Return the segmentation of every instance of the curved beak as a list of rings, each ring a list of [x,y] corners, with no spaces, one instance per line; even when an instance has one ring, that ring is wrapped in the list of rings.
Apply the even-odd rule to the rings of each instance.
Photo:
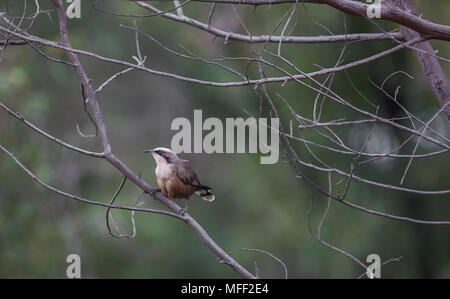
[[[152,149],[150,150],[145,150],[142,152],[147,153],[151,153],[156,152]]]

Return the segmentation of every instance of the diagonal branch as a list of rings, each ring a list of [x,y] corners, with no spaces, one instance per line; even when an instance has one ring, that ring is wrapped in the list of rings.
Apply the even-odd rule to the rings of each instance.
[[[105,159],[116,168],[128,179],[133,182],[145,192],[150,194],[172,210],[178,213],[182,210],[176,203],[165,197],[160,193],[154,193],[155,189],[143,180],[130,169],[112,153],[110,140],[96,97],[95,92],[89,79],[83,67],[80,62],[76,53],[70,51],[66,51],[71,62],[74,66],[88,98],[88,103],[93,113],[94,119],[98,127],[105,155]],[[198,222],[185,212],[184,216],[178,216],[193,229],[201,239],[205,245],[209,247],[218,257],[244,278],[251,279],[257,278],[237,262],[220,247],[219,247]],[[61,44],[67,48],[72,48],[68,37],[67,26],[67,17],[63,5],[62,0],[52,0],[53,3],[57,10],[59,22],[59,27],[61,38]]]
[[[437,58],[427,53],[435,53],[431,45],[427,40],[415,46],[419,49],[414,51],[414,53],[417,58],[425,76],[428,80],[434,94],[441,107],[447,105],[444,110],[444,112],[450,121],[450,106],[446,104],[450,102],[450,86],[442,69]],[[409,14],[416,15],[414,0],[400,0],[403,9]],[[408,27],[402,26],[401,31],[406,40],[412,40],[420,36],[418,33]]]
[[[0,108],[4,109],[6,111],[11,115],[21,121],[29,127],[46,138],[64,147],[77,152],[90,156],[100,158],[104,157],[104,153],[93,152],[82,149],[67,143],[51,135],[37,127],[33,124],[25,119],[20,113],[12,111],[12,110],[7,107],[7,106],[0,102]]]

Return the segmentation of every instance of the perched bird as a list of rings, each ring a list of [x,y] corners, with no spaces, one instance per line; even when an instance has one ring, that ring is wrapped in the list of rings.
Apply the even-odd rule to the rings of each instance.
[[[183,214],[187,211],[188,205],[188,201],[191,195],[195,193],[203,198],[203,200],[212,202],[215,198],[210,187],[201,184],[196,174],[191,168],[189,161],[180,158],[170,149],[162,147],[159,147],[152,150],[145,150],[144,153],[152,153],[157,165],[155,172],[158,186],[160,189],[163,195],[172,199],[183,198],[186,200],[186,204],[183,210]]]

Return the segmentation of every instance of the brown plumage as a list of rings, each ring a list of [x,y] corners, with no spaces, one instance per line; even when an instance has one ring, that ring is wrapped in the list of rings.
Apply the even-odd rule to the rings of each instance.
[[[191,195],[195,193],[207,201],[214,201],[214,196],[210,187],[201,184],[196,174],[191,167],[188,160],[180,159],[172,150],[165,148],[155,148],[157,149],[144,151],[145,152],[151,152],[157,164],[155,171],[158,186],[160,189],[163,195],[172,199],[181,198],[186,198],[186,206],[183,212],[187,211],[188,201]]]

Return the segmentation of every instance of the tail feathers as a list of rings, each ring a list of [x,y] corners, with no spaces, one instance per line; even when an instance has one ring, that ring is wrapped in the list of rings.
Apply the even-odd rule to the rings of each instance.
[[[202,185],[200,185],[198,190],[196,192],[197,195],[201,196],[203,200],[211,202],[215,200],[215,196],[212,194],[212,190],[210,187]]]
[[[202,196],[202,199],[206,201],[211,202],[215,200],[215,196],[212,194],[208,195]]]

